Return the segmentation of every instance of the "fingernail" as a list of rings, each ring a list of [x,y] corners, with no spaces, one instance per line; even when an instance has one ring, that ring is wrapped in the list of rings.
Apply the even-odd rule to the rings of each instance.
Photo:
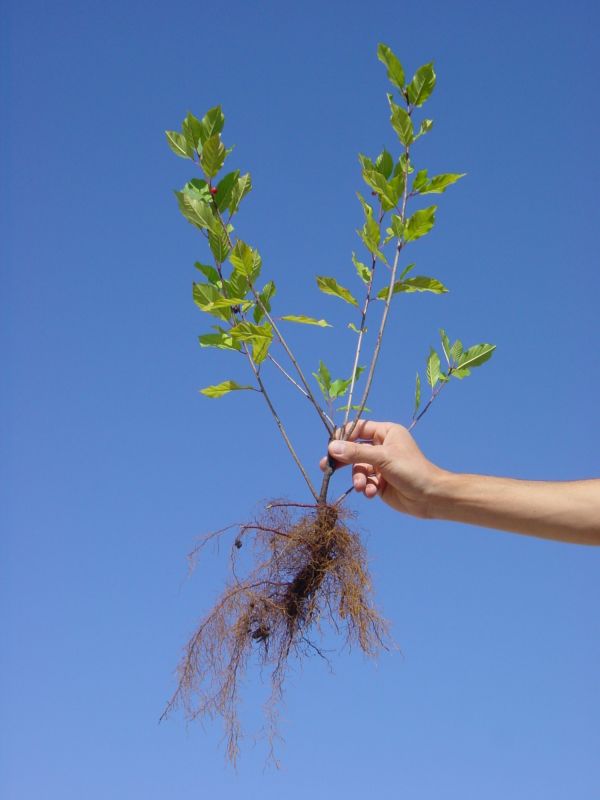
[[[333,441],[329,447],[329,451],[332,455],[337,456],[343,456],[346,451],[346,443],[341,441]]]

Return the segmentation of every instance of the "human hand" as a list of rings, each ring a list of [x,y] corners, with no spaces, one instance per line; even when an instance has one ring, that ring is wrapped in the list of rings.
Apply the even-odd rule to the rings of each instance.
[[[426,458],[407,429],[399,424],[362,420],[355,426],[349,441],[332,440],[329,445],[329,453],[336,463],[336,467],[352,464],[352,476],[354,489],[369,499],[378,495],[389,505],[396,510],[422,518],[429,516],[428,508],[430,495],[435,485],[446,473]],[[326,457],[321,460],[321,469],[325,468],[327,461]]]

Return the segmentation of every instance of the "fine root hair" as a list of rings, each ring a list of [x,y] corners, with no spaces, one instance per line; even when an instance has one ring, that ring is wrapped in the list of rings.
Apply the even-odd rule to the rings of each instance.
[[[238,714],[241,682],[252,659],[270,672],[270,697],[266,704],[267,728],[273,756],[273,742],[277,734],[277,711],[290,659],[315,654],[325,657],[318,643],[326,625],[342,636],[342,645],[357,645],[366,655],[375,656],[387,643],[387,625],[374,607],[365,550],[359,536],[346,525],[347,511],[331,505],[312,506],[273,500],[255,521],[230,527],[205,536],[191,554],[192,562],[208,543],[234,533],[230,563],[231,574],[224,591],[210,612],[203,618],[187,644],[177,670],[178,685],[161,718],[177,707],[182,707],[188,719],[221,717],[224,724],[228,758],[235,763],[239,753],[241,727]],[[241,555],[249,555],[250,564],[243,579],[237,574]]]

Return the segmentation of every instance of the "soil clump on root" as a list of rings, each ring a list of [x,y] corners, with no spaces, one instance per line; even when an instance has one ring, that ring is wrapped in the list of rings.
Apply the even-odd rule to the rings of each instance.
[[[387,640],[387,626],[373,605],[365,550],[358,534],[345,525],[349,512],[335,506],[322,504],[314,506],[274,501],[268,504],[264,513],[251,523],[231,526],[204,537],[191,555],[194,559],[206,544],[238,529],[230,553],[231,576],[224,591],[212,609],[202,620],[187,644],[178,668],[178,686],[161,719],[177,706],[182,706],[188,719],[221,716],[225,726],[228,756],[234,764],[238,756],[241,730],[238,714],[240,683],[253,656],[261,667],[270,669],[271,692],[266,708],[270,744],[277,734],[277,708],[290,658],[322,653],[316,642],[327,625],[343,636],[343,644],[357,644],[368,656],[375,656]],[[251,564],[244,579],[237,576],[241,554],[249,554]]]

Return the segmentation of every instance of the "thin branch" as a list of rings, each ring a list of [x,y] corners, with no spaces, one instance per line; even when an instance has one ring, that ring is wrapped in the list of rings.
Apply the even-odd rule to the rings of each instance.
[[[375,254],[372,254],[371,273],[361,314],[361,322],[351,376],[351,382],[348,397],[348,401],[343,423],[343,428],[347,425],[352,405],[352,401],[356,382],[356,373],[360,356],[365,330],[365,325],[368,308],[371,300],[371,292],[373,284],[377,258]],[[378,222],[382,222],[385,212],[381,209]]]
[[[291,442],[284,426],[267,392],[256,365],[245,343],[243,348],[248,358],[250,365],[264,397],[266,401],[284,440],[292,456],[303,476],[315,500],[318,500],[318,495],[308,475]]]
[[[249,284],[257,304],[271,325],[279,341],[283,347],[295,368],[305,389],[309,399],[313,405],[330,436],[333,431],[333,427],[328,420],[327,416],[318,403],[314,396],[309,384],[306,379],[300,366],[282,334],[279,330],[273,318],[262,301],[253,284]]]
[[[274,357],[269,353],[267,357],[282,373],[300,392],[303,396],[311,402],[312,401],[309,395],[294,379]],[[326,412],[322,411],[333,429],[336,425]]]
[[[363,395],[355,418],[349,429],[344,431],[344,439],[349,438],[354,430],[365,408],[373,379],[375,370],[381,347],[383,336],[392,299],[399,258],[404,245],[403,240],[398,240],[395,256],[391,272],[388,291],[373,354]],[[401,220],[404,224],[408,195],[408,173],[410,148],[406,144],[405,153],[404,185]],[[409,114],[413,110],[409,108]]]

